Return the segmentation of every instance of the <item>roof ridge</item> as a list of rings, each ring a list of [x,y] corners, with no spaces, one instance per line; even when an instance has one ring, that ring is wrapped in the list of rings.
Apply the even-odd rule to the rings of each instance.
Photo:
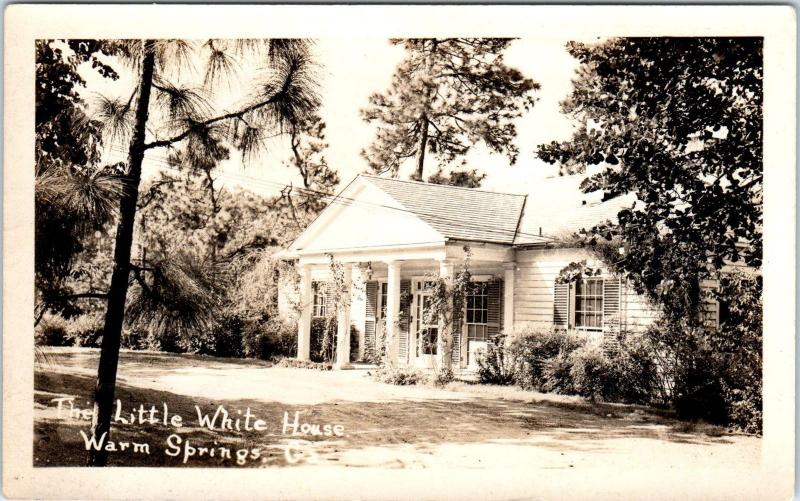
[[[527,197],[527,194],[518,193],[502,192],[479,188],[473,188],[432,183],[423,181],[409,180],[394,178],[389,178],[376,175],[360,173],[359,176],[371,179],[378,179],[388,181],[431,186],[453,189],[470,191],[471,192],[480,192],[501,195],[505,195],[521,197]]]

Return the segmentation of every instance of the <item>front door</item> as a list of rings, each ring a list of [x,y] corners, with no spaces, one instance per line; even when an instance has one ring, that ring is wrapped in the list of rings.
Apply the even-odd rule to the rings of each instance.
[[[438,319],[430,319],[429,313],[433,299],[431,291],[426,289],[426,282],[419,282],[415,285],[414,304],[415,348],[415,366],[423,368],[432,368],[437,354],[438,333],[439,329],[438,324]]]

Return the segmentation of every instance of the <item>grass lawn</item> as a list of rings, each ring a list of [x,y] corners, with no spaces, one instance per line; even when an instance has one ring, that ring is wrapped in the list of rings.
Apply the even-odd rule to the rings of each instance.
[[[277,368],[260,361],[126,351],[121,354],[117,392],[123,411],[120,416],[130,418],[131,409],[156,407],[157,423],[112,425],[112,441],[149,444],[149,454],[128,449],[110,454],[112,466],[237,466],[237,450],[247,451],[241,466],[253,467],[327,464],[405,468],[450,467],[483,469],[525,466],[534,469],[579,469],[601,465],[625,468],[650,464],[665,469],[690,464],[697,468],[719,468],[746,471],[760,464],[760,438],[727,433],[717,427],[692,425],[644,407],[591,403],[577,397],[549,396],[508,388],[455,383],[443,390],[425,386],[399,387],[373,382],[363,370],[321,372],[302,369]],[[34,462],[37,466],[83,465],[87,450],[80,430],[88,433],[90,422],[58,411],[53,399],[73,396],[76,407],[90,408],[99,351],[85,348],[47,348],[36,364]],[[197,411],[212,415],[222,405],[242,429],[210,429],[197,423]],[[283,428],[285,416],[293,423],[296,412],[299,423],[329,425],[330,435],[292,434],[293,427]],[[243,420],[248,408],[253,418],[264,421],[262,430],[243,430]],[[183,421],[180,429],[162,422],[165,403],[169,416],[180,415]],[[184,462],[187,441],[194,451]]]

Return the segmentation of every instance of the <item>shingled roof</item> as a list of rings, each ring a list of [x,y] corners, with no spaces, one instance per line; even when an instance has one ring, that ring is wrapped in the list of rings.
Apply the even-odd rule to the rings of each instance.
[[[483,190],[380,177],[362,174],[361,176],[399,202],[405,209],[414,214],[439,232],[447,239],[508,244],[513,244],[526,199],[525,195],[494,192]]]
[[[602,192],[582,193],[580,186],[586,175],[579,174],[542,179],[531,186],[524,212],[521,218],[514,245],[534,244],[570,236],[583,229],[587,230],[605,221],[616,222],[618,213],[624,208],[631,208],[638,198],[632,193],[622,195],[602,202]]]
[[[583,193],[579,187],[586,175],[574,175],[540,179],[532,185],[528,194],[514,194],[395,179],[362,174],[361,176],[385,192],[448,239],[520,245],[536,244],[571,235],[582,229],[588,229],[606,220],[615,221],[618,212],[625,207],[631,207],[637,199],[633,194],[623,195],[607,201],[600,201],[601,192]]]

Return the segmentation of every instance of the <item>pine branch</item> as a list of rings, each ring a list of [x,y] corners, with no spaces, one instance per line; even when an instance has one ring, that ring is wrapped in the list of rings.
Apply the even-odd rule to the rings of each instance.
[[[228,113],[200,122],[191,126],[181,133],[168,139],[155,141],[150,143],[146,143],[143,148],[145,151],[150,149],[169,146],[182,140],[189,136],[194,130],[201,129],[222,121],[232,119],[243,119],[244,115],[251,112],[275,103],[286,94],[290,86],[292,79],[291,73],[284,81],[281,89],[269,98],[265,100],[251,105],[237,111]]]

